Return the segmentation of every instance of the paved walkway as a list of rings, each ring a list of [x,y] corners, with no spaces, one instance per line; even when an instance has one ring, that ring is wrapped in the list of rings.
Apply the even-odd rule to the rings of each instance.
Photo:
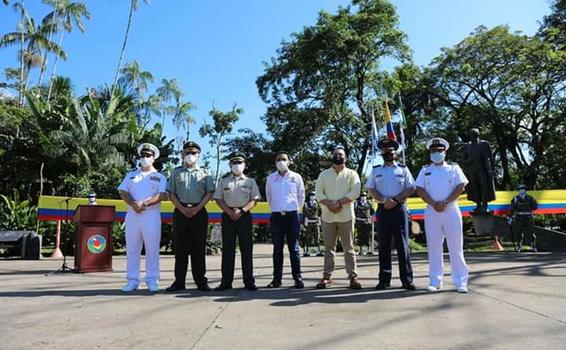
[[[425,349],[566,349],[566,254],[502,254],[469,254],[467,258],[471,271],[470,294],[456,294],[448,275],[442,291],[435,293],[426,292],[427,278],[426,255],[414,255],[414,263],[417,291],[408,292],[401,289],[398,279],[394,280],[391,289],[376,292],[377,257],[360,257],[359,261],[361,281],[365,288],[361,291],[348,290],[341,255],[337,261],[337,285],[327,290],[312,289],[321,275],[322,257],[303,258],[304,275],[307,288],[300,290],[288,288],[292,282],[287,274],[283,288],[272,290],[262,288],[257,292],[236,289],[224,292],[203,293],[195,290],[193,283],[184,293],[149,295],[144,289],[128,296],[118,292],[124,283],[125,257],[114,257],[114,272],[106,273],[44,275],[62,264],[60,260],[25,261],[15,260],[0,260],[0,349],[122,349],[126,348],[145,349]],[[258,286],[265,286],[270,280],[271,268],[270,247],[258,245],[255,249],[255,270]],[[162,289],[172,282],[174,259],[169,255],[161,258]],[[207,258],[210,286],[217,286],[220,276],[220,256]],[[234,287],[241,287],[241,278],[238,269]]]

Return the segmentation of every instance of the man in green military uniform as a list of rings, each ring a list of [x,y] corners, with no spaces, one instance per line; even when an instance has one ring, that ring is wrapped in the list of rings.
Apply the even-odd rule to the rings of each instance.
[[[245,163],[245,156],[239,153],[232,153],[229,158],[231,172],[219,180],[214,194],[214,198],[223,211],[221,224],[222,236],[222,260],[221,264],[222,278],[221,284],[214,290],[221,291],[231,289],[234,275],[236,237],[238,238],[240,251],[242,259],[242,269],[245,288],[251,291],[257,291],[253,274],[253,248],[252,217],[250,211],[261,197],[256,181],[244,175]]]
[[[355,224],[356,234],[356,241],[360,248],[359,254],[362,255],[363,251],[363,247],[366,246],[369,252],[371,246],[372,232],[372,226],[371,222],[374,211],[370,203],[367,199],[367,192],[362,192],[361,196],[354,204],[354,209],[356,220]]]
[[[536,236],[533,231],[533,212],[537,209],[538,205],[537,201],[531,196],[527,194],[527,189],[526,185],[522,184],[518,187],[520,193],[514,197],[511,202],[511,218],[510,218],[512,229],[513,240],[517,252],[520,252],[525,234],[530,235],[530,241],[533,251],[537,252],[536,240]]]
[[[322,256],[320,249],[320,238],[321,220],[320,222],[321,209],[316,200],[316,196],[315,192],[310,192],[308,195],[307,200],[303,206],[303,219],[304,217],[303,225],[304,233],[302,236],[302,243],[304,250],[304,256],[306,257],[310,256],[309,248],[312,246],[317,245],[317,255]]]
[[[198,160],[201,149],[197,143],[190,141],[183,145],[183,165],[175,168],[169,181],[168,191],[171,201],[175,207],[173,222],[175,258],[175,280],[171,286],[167,288],[168,292],[184,290],[188,263],[188,255],[191,255],[191,269],[193,278],[199,290],[207,292],[211,290],[208,285],[206,274],[206,266],[205,262],[208,221],[208,215],[205,206],[212,197],[215,188],[213,179],[207,170],[198,166]]]

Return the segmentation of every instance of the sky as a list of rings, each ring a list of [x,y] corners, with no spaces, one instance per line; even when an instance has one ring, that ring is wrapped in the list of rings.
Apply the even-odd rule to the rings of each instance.
[[[127,48],[125,62],[137,60],[143,69],[151,72],[158,82],[163,78],[176,78],[185,94],[184,99],[197,106],[192,114],[198,123],[191,126],[191,137],[200,144],[205,152],[211,149],[207,141],[198,137],[198,129],[204,120],[211,121],[208,113],[213,106],[221,110],[230,110],[235,102],[245,110],[242,116],[234,128],[250,128],[262,132],[266,129],[260,118],[267,108],[258,96],[255,80],[264,70],[264,63],[273,57],[283,40],[289,40],[291,33],[301,31],[304,26],[315,24],[318,12],[322,9],[333,13],[341,6],[347,6],[349,1],[329,0],[153,0],[148,4],[139,0],[139,7],[134,17]],[[549,0],[393,0],[400,18],[400,29],[407,34],[414,61],[423,67],[440,53],[441,48],[455,45],[482,24],[489,28],[503,24],[509,25],[511,30],[531,34],[537,31],[541,18],[550,12]],[[58,74],[71,77],[78,95],[88,88],[112,83],[118,61],[129,10],[129,0],[86,0],[92,19],[85,22],[86,33],[75,31],[70,34],[65,33],[63,46],[69,56],[67,61],[58,63]],[[18,18],[16,13],[6,6],[0,6],[0,34],[15,31]],[[0,48],[0,73],[7,67],[17,67],[17,47]],[[51,10],[39,0],[26,0],[25,3],[32,17],[38,21]],[[174,138],[180,133],[169,123],[165,130],[168,138]],[[397,62],[384,60],[382,66],[389,71]]]

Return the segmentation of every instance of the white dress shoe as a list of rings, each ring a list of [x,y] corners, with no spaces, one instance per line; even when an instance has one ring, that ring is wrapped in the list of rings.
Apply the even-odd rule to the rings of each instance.
[[[150,293],[157,293],[159,291],[159,287],[157,282],[153,281],[147,281],[146,284]]]
[[[428,291],[435,292],[440,290],[441,289],[441,285],[435,286],[431,285],[430,284],[427,288]]]
[[[469,290],[468,290],[467,286],[461,286],[457,288],[457,292],[460,293],[468,293]]]
[[[138,289],[139,285],[139,283],[135,281],[129,281],[121,290],[122,292],[126,292],[126,293],[134,291]]]

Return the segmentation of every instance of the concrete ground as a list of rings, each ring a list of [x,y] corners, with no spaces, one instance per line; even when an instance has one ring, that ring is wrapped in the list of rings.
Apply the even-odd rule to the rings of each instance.
[[[174,294],[160,293],[152,296],[144,289],[127,296],[119,291],[124,283],[126,257],[113,257],[114,272],[105,273],[44,275],[61,265],[61,261],[45,259],[40,261],[0,260],[0,349],[122,349],[126,348],[151,349],[396,349],[566,349],[566,254],[541,253],[537,254],[487,253],[466,256],[471,272],[469,294],[457,294],[447,275],[442,291],[434,293],[426,291],[428,266],[425,255],[414,255],[413,262],[417,291],[409,292],[402,290],[398,279],[394,279],[391,289],[376,292],[377,256],[358,258],[360,276],[364,289],[360,291],[348,290],[342,256],[337,258],[336,285],[326,290],[312,289],[321,275],[322,257],[311,257],[302,259],[306,289],[300,290],[292,289],[290,275],[285,276],[284,287],[274,290],[262,288],[256,292],[239,289],[242,285],[238,268],[234,291],[203,293],[194,289],[192,282],[187,291]],[[254,265],[258,287],[264,286],[270,281],[271,267],[270,245],[256,245]],[[173,256],[162,256],[161,261],[161,287],[165,288],[173,281]],[[220,276],[220,256],[207,257],[209,279],[212,287],[218,284]],[[290,271],[286,257],[285,273]]]

